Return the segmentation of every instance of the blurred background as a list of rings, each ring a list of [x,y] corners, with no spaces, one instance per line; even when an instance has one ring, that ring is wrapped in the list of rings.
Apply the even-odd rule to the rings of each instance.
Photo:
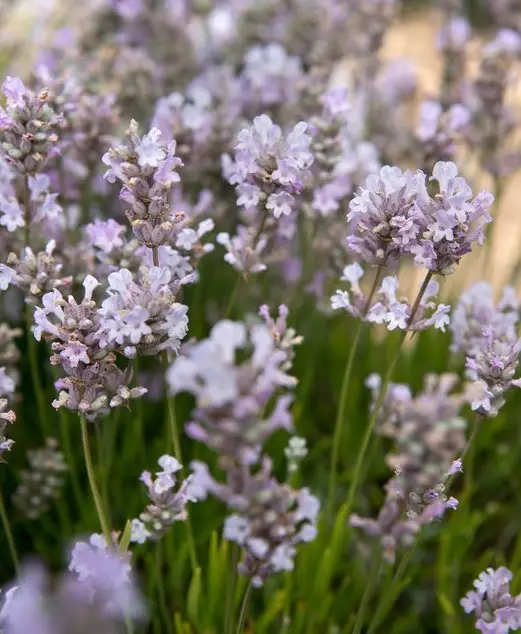
[[[64,28],[75,27],[105,4],[107,0],[89,0],[80,4],[70,0],[0,0],[0,71],[24,75],[30,73],[40,51],[54,42]],[[413,64],[417,81],[416,97],[411,106],[410,117],[417,117],[417,104],[431,97],[436,98],[442,77],[443,61],[437,45],[437,34],[444,23],[444,13],[439,9],[443,3],[415,0],[404,0],[401,4],[403,13],[393,24],[385,39],[382,54],[383,61],[407,60]],[[480,279],[487,279],[497,288],[509,283],[517,285],[521,266],[521,213],[519,207],[521,192],[521,170],[507,180],[494,214],[495,222],[491,252],[485,257],[484,251],[478,251],[467,257],[457,273],[447,278],[443,288],[446,298],[454,292]],[[462,4],[473,25],[472,38],[468,45],[466,62],[471,77],[476,74],[484,43],[492,37],[497,27],[497,18],[513,13],[514,0],[467,0],[463,3],[455,2],[454,6]],[[468,155],[462,155],[457,162],[461,171],[472,182],[474,191],[484,188],[494,189],[490,179]],[[512,70],[515,76],[509,83],[506,104],[513,109],[516,117],[521,114],[521,62],[518,58]],[[347,62],[332,70],[332,82],[342,86],[348,80],[350,69]],[[521,143],[518,130],[509,141],[517,148]],[[187,4],[178,0],[174,0],[173,6]],[[519,31],[518,24],[504,24]],[[418,281],[414,276],[411,281],[415,286]]]

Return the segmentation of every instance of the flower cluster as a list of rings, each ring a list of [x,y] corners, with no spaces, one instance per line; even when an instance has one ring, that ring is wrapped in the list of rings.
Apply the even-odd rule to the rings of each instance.
[[[521,343],[516,334],[516,329],[519,318],[519,303],[514,290],[510,287],[505,288],[498,303],[494,303],[491,286],[481,281],[463,294],[454,312],[452,329],[453,336],[452,351],[463,352],[466,357],[466,375],[473,383],[473,397],[470,406],[482,416],[495,417],[505,401],[504,394],[511,386],[521,387],[521,379],[515,379]]]
[[[278,390],[294,386],[297,381],[286,372],[292,367],[293,347],[301,341],[286,325],[287,308],[281,307],[277,321],[271,318],[265,306],[260,311],[267,325],[255,323],[248,329],[241,323],[224,320],[214,326],[208,339],[185,347],[182,354],[171,367],[167,376],[171,390],[175,392],[190,391],[196,398],[195,420],[187,425],[186,431],[189,436],[202,442],[218,453],[218,465],[225,471],[227,481],[223,484],[213,479],[204,463],[192,463],[197,498],[211,493],[226,503],[233,513],[226,522],[224,536],[240,544],[245,550],[245,556],[239,567],[240,571],[250,577],[255,585],[260,585],[265,577],[276,571],[292,569],[296,543],[313,539],[319,503],[307,490],[295,491],[288,485],[281,484],[272,476],[272,461],[261,453],[264,443],[278,429],[292,430],[292,420],[289,408],[292,399],[289,394],[275,395]],[[241,363],[236,362],[237,351],[249,351],[248,357]],[[265,412],[274,398],[270,414]]]
[[[143,620],[145,615],[144,604],[136,587],[128,557],[113,549],[109,549],[101,535],[92,535],[87,542],[77,541],[72,550],[68,569],[54,581],[42,565],[34,564],[23,568],[19,577],[3,595],[3,602],[0,612],[0,629],[5,634],[21,634],[27,632],[37,632],[43,634],[68,634],[72,632],[84,633],[98,631],[107,634],[120,634],[124,621]]]
[[[285,350],[277,349],[272,333],[265,325],[255,324],[248,330],[242,323],[223,320],[212,328],[209,338],[197,343],[185,345],[180,356],[170,368],[167,377],[172,393],[187,391],[195,395],[197,404],[194,414],[194,421],[187,425],[186,431],[189,436],[206,444],[219,453],[219,463],[225,469],[236,463],[247,465],[256,463],[263,443],[279,428],[291,429],[291,417],[288,410],[292,398],[286,394],[278,396],[270,416],[264,419],[265,409],[277,389],[291,387],[296,384],[296,380],[286,373],[288,354]],[[236,351],[251,348],[251,358],[240,364],[235,363]]]
[[[2,457],[3,453],[7,451],[10,451],[15,441],[6,438],[5,431],[8,424],[13,424],[16,420],[16,416],[13,410],[9,409],[8,400],[4,398],[0,398],[0,462],[4,461]]]
[[[34,253],[30,246],[25,248],[23,258],[19,258],[14,252],[10,253],[7,260],[8,265],[0,264],[0,289],[5,290],[10,286],[15,286],[23,292],[26,303],[32,306],[39,306],[44,295],[56,289],[66,290],[72,284],[72,277],[63,275],[63,262],[61,257],[55,253],[56,242],[52,239],[46,246],[44,251]]]
[[[32,450],[28,452],[29,469],[22,471],[20,475],[21,482],[13,495],[13,502],[23,516],[31,520],[36,520],[47,511],[52,501],[59,496],[65,482],[64,475],[68,470],[63,453],[59,448],[58,441],[54,438],[47,438],[44,447],[36,450]]]
[[[351,201],[348,222],[352,224],[351,234],[348,238],[348,248],[357,257],[368,263],[383,266],[396,266],[403,254],[414,254],[415,264],[423,266],[431,271],[445,275],[452,272],[462,256],[471,251],[474,241],[481,245],[484,239],[484,225],[492,219],[487,212],[493,200],[493,196],[484,190],[474,198],[470,186],[458,173],[456,165],[450,162],[437,162],[430,180],[438,183],[439,191],[433,199],[427,192],[425,175],[419,171],[415,173],[388,166],[383,167],[379,174],[368,177],[366,185]]]
[[[470,114],[467,108],[457,103],[452,105],[449,109],[444,111],[442,104],[438,101],[430,100],[422,103],[420,110],[420,117],[416,132],[416,137],[418,141],[421,154],[421,163],[427,172],[431,172],[438,161],[449,161],[453,159],[456,153],[456,142],[464,132],[470,121]]]
[[[87,541],[77,541],[72,548],[68,567],[70,572],[76,576],[78,583],[77,589],[78,597],[87,603],[98,605],[104,614],[113,618],[122,618],[126,617],[139,618],[143,613],[143,605],[136,588],[130,563],[130,553],[120,553],[112,544],[107,544],[105,538],[98,534],[92,534]]]
[[[147,391],[142,387],[127,388],[132,376],[130,365],[124,372],[116,364],[116,355],[111,350],[101,346],[100,334],[101,320],[93,294],[99,282],[88,274],[83,284],[85,290],[83,300],[79,305],[71,295],[66,301],[58,290],[45,294],[42,299],[43,306],[35,308],[34,320],[35,324],[34,335],[37,340],[44,338],[52,341],[51,347],[53,354],[50,359],[51,364],[61,366],[66,376],[56,382],[56,387],[59,391],[59,397],[52,403],[56,409],[65,405],[68,409],[93,416],[98,415],[105,406],[115,407],[127,403],[131,399],[141,396]]]
[[[133,119],[126,133],[125,144],[109,149],[103,157],[103,162],[109,167],[104,176],[109,182],[114,183],[118,180],[122,182],[123,186],[120,192],[120,199],[127,205],[126,214],[131,224],[134,235],[138,241],[151,248],[171,242],[175,236],[184,218],[182,214],[172,215],[168,196],[172,186],[181,180],[176,169],[182,165],[182,160],[175,155],[176,143],[173,139],[167,143],[163,141],[161,132],[155,127],[142,137],[137,134],[138,124]]]
[[[280,127],[274,124],[266,114],[255,118],[251,127],[243,130],[239,133],[233,161],[227,156],[224,164],[226,177],[232,185],[236,185],[237,196],[237,205],[256,209],[260,204],[276,218],[291,214],[295,207],[295,195],[301,192],[313,161],[313,156],[310,150],[311,138],[307,133],[308,125],[303,121],[298,123],[286,137]]]
[[[413,315],[413,308],[405,298],[398,298],[397,293],[399,284],[397,276],[388,276],[383,279],[379,288],[369,298],[364,294],[360,287],[359,281],[364,273],[363,268],[357,263],[345,267],[341,280],[350,282],[350,291],[337,290],[331,298],[331,305],[334,310],[342,309],[358,319],[377,324],[386,324],[389,330],[399,329],[417,331],[425,330],[431,326],[444,331],[449,321],[450,306],[443,304],[437,304],[431,300],[439,293],[439,283],[433,280],[430,281]]]
[[[264,107],[268,107],[293,101],[296,97],[299,85],[302,79],[301,59],[295,56],[289,56],[282,46],[276,43],[272,43],[265,46],[255,46],[248,51],[244,59],[244,69],[241,76],[244,81],[243,89],[248,96],[248,100],[253,100],[255,104]]]
[[[25,175],[34,174],[41,170],[48,158],[56,154],[58,138],[57,132],[61,122],[61,115],[57,114],[49,104],[49,92],[44,89],[37,93],[27,88],[19,78],[8,76],[2,86],[2,91],[7,100],[6,109],[0,107],[0,144],[7,161],[20,173]]]
[[[507,634],[511,631],[515,631],[521,628],[521,595],[512,596],[510,592],[510,583],[514,574],[506,567],[500,567],[496,569],[489,568],[481,573],[474,583],[475,590],[469,591],[465,597],[461,599],[460,603],[467,614],[474,612],[477,618],[475,628],[484,634]]]
[[[511,142],[512,133],[516,130],[516,119],[514,113],[506,103],[506,94],[514,61],[521,51],[521,39],[518,32],[504,28],[498,32],[493,40],[484,47],[478,74],[472,86],[472,100],[470,104],[472,116],[472,127],[469,138],[470,145],[478,151],[483,168],[497,179],[509,176],[521,163],[521,153]]]
[[[519,362],[519,354],[521,350],[521,339],[509,340],[505,338],[498,337],[493,327],[484,327],[481,343],[481,347],[466,359],[466,376],[474,383],[475,393],[471,405],[472,409],[484,416],[491,417],[497,416],[499,409],[505,404],[504,393],[512,386],[521,387],[521,378],[514,379]]]
[[[156,473],[154,479],[148,471],[143,472],[140,479],[146,485],[151,502],[138,518],[132,520],[132,530],[131,541],[142,544],[149,539],[158,540],[162,538],[173,524],[177,521],[185,520],[187,516],[186,506],[190,502],[195,502],[197,498],[193,494],[191,490],[191,477],[184,480],[176,491],[177,473],[182,469],[182,465],[173,457],[168,455],[164,455],[159,458],[158,463],[162,470]]]
[[[188,307],[175,301],[177,295],[184,280],[174,280],[168,267],[149,267],[142,266],[135,277],[128,269],[122,269],[109,275],[107,292],[108,296],[102,303],[98,312],[100,345],[104,348],[114,346],[121,350],[126,357],[133,358],[136,354],[154,355],[163,350],[177,350],[187,331],[188,321],[187,313]]]
[[[446,509],[456,509],[459,503],[454,497],[446,498],[445,484],[450,476],[461,470],[461,465],[455,458],[465,447],[465,422],[460,416],[460,409],[470,398],[467,393],[450,394],[459,379],[456,375],[446,374],[441,376],[427,375],[423,392],[414,397],[407,386],[391,385],[386,393],[379,417],[379,433],[393,440],[395,444],[395,451],[387,455],[387,465],[396,473],[386,485],[386,498],[377,519],[363,518],[355,514],[350,517],[350,524],[363,530],[367,535],[379,537],[385,560],[393,563],[397,548],[410,546],[423,525],[443,516]],[[373,375],[368,382],[375,400],[382,386],[378,376]]]
[[[483,336],[483,330],[487,327],[492,327],[497,337],[509,340],[515,339],[516,333],[516,325],[519,319],[519,301],[512,287],[505,287],[497,304],[494,302],[492,286],[486,282],[479,282],[460,295],[459,300],[452,313],[450,330],[452,334],[452,351],[471,355],[481,347]]]
[[[440,97],[444,107],[449,108],[455,104],[461,103],[465,96],[467,91],[465,72],[466,64],[466,48],[471,36],[471,28],[469,22],[463,17],[456,15],[446,21],[438,33],[437,45],[443,56],[443,71],[441,93]]]
[[[0,397],[7,397],[11,400],[15,399],[15,394],[19,379],[18,363],[21,357],[20,352],[14,340],[21,336],[22,332],[20,328],[11,328],[7,323],[0,323]]]

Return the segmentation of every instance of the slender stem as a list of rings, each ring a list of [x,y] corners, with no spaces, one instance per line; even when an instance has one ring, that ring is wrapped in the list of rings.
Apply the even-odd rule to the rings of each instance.
[[[175,403],[173,395],[167,395],[168,420],[172,439],[175,457],[181,465],[184,465],[181,449],[180,439],[175,410]],[[198,569],[198,563],[190,517],[187,517],[184,523],[187,531],[189,554],[193,573]],[[162,363],[164,372],[166,372],[169,366],[167,350],[163,350],[161,354]],[[159,266],[158,246],[152,247],[153,266]]]
[[[3,497],[1,490],[0,491],[0,515],[2,523],[7,540],[10,553],[15,570],[17,575],[21,574],[20,573],[20,567],[19,560],[15,543],[12,533],[8,516],[5,507]]]
[[[101,497],[96,483],[89,442],[88,433],[87,422],[84,414],[80,414],[80,419],[82,439],[82,443],[87,474],[99,521],[108,547],[112,547],[112,538],[110,529],[103,508]]]
[[[136,435],[139,440],[139,450],[143,460],[145,457],[145,445],[144,422],[144,406],[143,397],[136,400],[136,416],[137,420],[136,425]],[[134,379],[134,384],[138,387],[139,380],[138,376],[139,374],[139,357],[136,356],[133,361]]]
[[[38,410],[38,415],[41,419],[46,437],[51,434],[51,426],[48,415],[49,409],[41,379],[41,365],[39,367],[37,343],[31,330],[32,320],[32,308],[28,303],[25,310],[26,320],[26,335],[31,375],[32,385],[36,398]]]
[[[475,425],[468,442],[460,459],[463,460],[467,455],[467,458],[463,472],[464,476],[464,485],[462,495],[463,502],[467,504],[470,499],[472,494],[473,482],[473,468],[476,450],[476,444],[475,440],[479,427],[479,417],[476,417]]]
[[[257,243],[265,227],[269,214],[268,209],[264,206],[263,214],[260,222],[256,232],[253,239],[251,248],[254,251],[257,245]]]
[[[59,408],[58,413],[60,428],[60,436],[70,474],[74,499],[78,510],[82,508],[83,504],[83,496],[78,476],[74,454],[71,443],[71,432],[70,428],[71,422],[68,411],[63,408]],[[56,381],[59,377],[59,373],[56,366],[52,366],[53,380]]]
[[[242,279],[240,275],[238,275],[231,294],[226,308],[225,315],[225,320],[230,318],[237,299],[238,293],[241,283],[241,279]]]
[[[29,184],[29,178],[27,174],[25,174],[23,184],[24,210],[24,246],[30,246],[30,237],[31,215],[31,206]]]
[[[226,310],[225,314],[225,318],[229,318],[232,312],[235,305],[241,283],[241,276],[239,275],[236,281],[229,299]],[[258,241],[266,224],[269,214],[268,210],[264,208],[262,216],[259,225],[255,234],[254,235],[250,249],[254,252],[258,242]],[[246,272],[244,275],[244,279],[247,280]]]
[[[244,595],[237,624],[236,634],[242,634],[244,627],[251,596],[253,585],[249,582]]]
[[[392,377],[393,372],[400,355],[401,349],[409,331],[408,327],[401,332],[399,341],[392,360],[383,379],[377,400],[374,407],[362,441],[362,445],[358,453],[354,471],[347,497],[347,503],[348,515],[351,510],[361,474],[369,444],[375,425],[386,395],[388,386]],[[409,320],[409,325],[412,323],[420,305],[421,300],[433,275],[433,271],[428,271],[419,291],[412,308]]]
[[[339,403],[335,424],[333,441],[330,462],[330,472],[326,515],[330,517],[333,506],[339,455],[339,453],[344,425],[348,391],[355,358],[362,332],[365,323],[364,319],[370,307],[372,299],[380,281],[383,269],[379,267],[376,273],[372,287],[365,304],[362,318],[358,320],[358,324],[355,333],[346,365],[340,394]]]
[[[175,401],[173,395],[167,395],[167,405],[168,417],[170,432],[174,450],[174,456],[184,468],[181,448],[175,408]],[[166,351],[163,351],[161,355],[162,362],[165,373],[169,367],[169,363]]]
[[[379,575],[382,565],[378,552],[376,550],[373,554],[371,568],[362,597],[357,615],[356,621],[351,634],[360,634],[361,629],[364,621],[368,603],[374,590],[374,585]]]
[[[112,525],[112,520],[109,507],[108,480],[106,472],[105,455],[103,448],[102,430],[100,428],[97,422],[93,423],[96,441],[95,447],[97,464],[98,464],[98,473],[100,481],[101,481],[100,490],[101,499],[107,522],[108,525]]]

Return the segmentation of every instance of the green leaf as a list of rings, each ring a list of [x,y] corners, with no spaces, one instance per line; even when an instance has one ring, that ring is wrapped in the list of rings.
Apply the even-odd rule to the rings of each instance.
[[[437,598],[439,603],[445,615],[449,617],[454,617],[456,613],[453,604],[443,592],[437,592]]]
[[[286,600],[286,593],[284,589],[279,589],[273,596],[263,612],[262,616],[258,621],[256,627],[256,631],[258,630],[259,634],[265,631],[271,625],[278,615],[282,613],[284,609]]]
[[[127,552],[130,542],[132,529],[131,526],[131,521],[127,520],[124,531],[120,540],[119,545],[120,552],[125,553]]]
[[[200,599],[202,582],[201,584],[201,569],[200,567],[196,569],[189,587],[187,598],[187,613],[190,620],[194,625],[198,626],[200,615]]]

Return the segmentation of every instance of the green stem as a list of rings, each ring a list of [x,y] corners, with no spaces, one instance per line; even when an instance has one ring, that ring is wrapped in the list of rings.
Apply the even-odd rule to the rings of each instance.
[[[237,299],[238,293],[241,283],[241,278],[239,274],[235,283],[227,305],[225,313],[225,320],[230,318]]]
[[[70,420],[66,411],[61,408],[59,408],[58,413],[60,424],[60,435],[70,474],[74,499],[78,510],[82,509],[83,503],[83,497],[76,467],[76,463],[71,445],[70,430]]]
[[[48,417],[49,407],[41,380],[41,365],[39,367],[37,343],[31,330],[32,322],[32,306],[27,303],[25,312],[26,314],[26,335],[29,358],[32,385],[36,398],[38,410],[38,415],[41,419],[45,436],[51,435],[51,425]]]
[[[409,331],[408,327],[401,332],[398,344],[392,360],[383,379],[377,400],[374,407],[362,441],[362,445],[358,453],[357,459],[347,498],[347,513],[349,514],[353,504],[363,465],[375,425],[386,395],[388,386],[392,377],[396,364],[400,355],[401,349]],[[433,271],[428,271],[419,291],[411,311],[408,324],[412,323],[420,305],[421,300],[433,275]]]
[[[112,520],[110,514],[108,488],[108,479],[106,474],[105,455],[103,448],[103,443],[102,432],[97,422],[93,422],[96,440],[96,457],[98,465],[98,474],[101,482],[100,489],[102,504],[106,515],[107,523],[112,526]]]
[[[236,630],[236,634],[242,634],[244,627],[251,596],[253,585],[249,582],[244,595],[242,603]]]
[[[110,529],[103,508],[101,497],[96,483],[90,448],[88,434],[87,422],[84,414],[80,414],[80,418],[82,442],[85,464],[91,491],[94,501],[98,517],[108,548],[112,548],[112,538]]]
[[[175,403],[174,396],[167,394],[167,400],[168,418],[174,451],[174,456],[183,467],[182,474],[184,471],[184,464],[182,456],[180,440],[175,410]],[[193,574],[197,570],[198,566],[197,556],[195,546],[190,517],[188,516],[184,523],[186,527],[188,542],[189,553]],[[169,364],[167,351],[163,349],[161,356],[164,373],[168,370]],[[154,266],[159,266],[159,261],[158,248],[153,246],[152,251],[153,262]]]
[[[463,470],[464,476],[464,484],[462,496],[462,506],[468,506],[464,503],[468,503],[472,494],[473,484],[473,468],[476,450],[476,444],[475,440],[479,427],[480,421],[480,417],[476,416],[473,430],[460,459],[463,461],[466,455],[467,459]]]
[[[368,603],[373,593],[375,584],[378,578],[382,565],[382,564],[379,554],[376,550],[373,554],[371,568],[362,597],[357,615],[356,621],[351,634],[360,634],[361,629],[364,621]]]
[[[184,464],[182,456],[179,434],[175,409],[175,403],[174,396],[167,394],[167,400],[168,418],[174,451],[174,456],[183,467],[182,474],[184,471]],[[188,516],[184,523],[187,532],[189,553],[193,574],[197,570],[198,566],[197,556],[195,546],[190,517]],[[165,372],[168,367],[168,358],[165,350],[162,354],[163,365]]]
[[[348,392],[351,377],[355,358],[363,328],[365,324],[365,317],[370,307],[372,299],[375,293],[383,271],[382,267],[379,267],[376,274],[369,296],[367,298],[363,313],[363,318],[359,319],[345,369],[341,390],[335,424],[333,442],[330,461],[330,472],[326,514],[329,518],[333,508],[334,496],[338,466],[339,452],[343,433]]]
[[[0,515],[2,523],[8,544],[9,549],[11,557],[16,573],[19,577],[20,571],[20,567],[19,560],[15,543],[12,533],[8,516],[5,507],[2,493],[0,490]]]

